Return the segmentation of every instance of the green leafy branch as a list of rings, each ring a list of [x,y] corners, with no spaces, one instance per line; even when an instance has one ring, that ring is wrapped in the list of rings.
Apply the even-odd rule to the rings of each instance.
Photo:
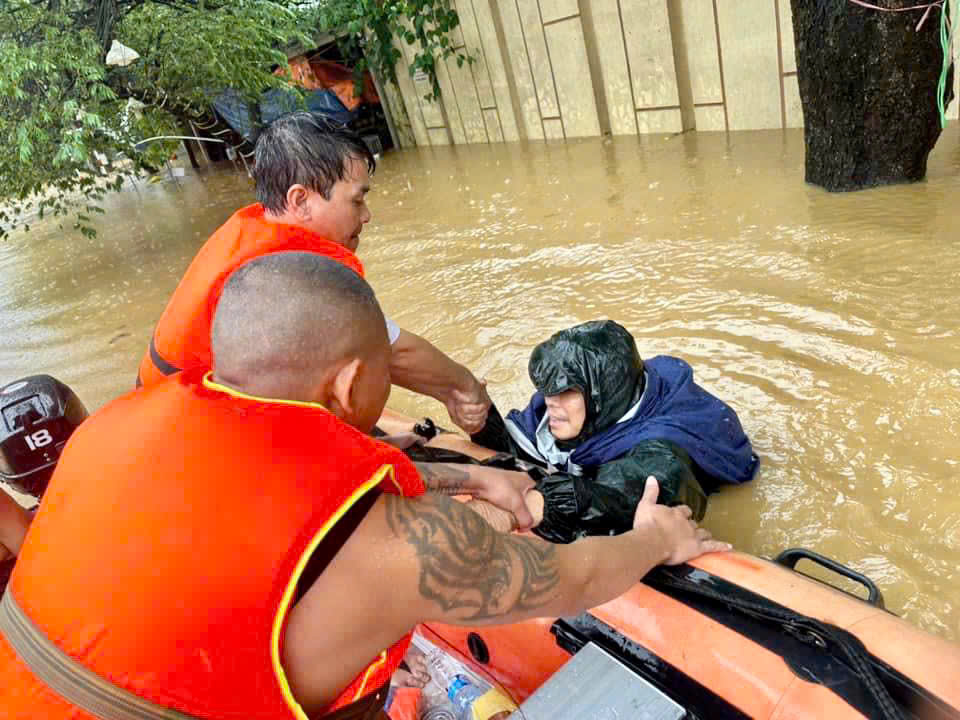
[[[329,0],[317,8],[317,22],[319,26],[329,28],[338,35],[338,43],[342,53],[354,66],[358,93],[361,89],[363,72],[369,69],[388,82],[397,83],[396,67],[403,54],[397,47],[397,41],[414,47],[414,54],[408,72],[412,78],[419,71],[425,72],[431,83],[432,94],[427,97],[435,100],[440,98],[440,88],[437,76],[437,62],[454,56],[459,65],[476,60],[463,48],[454,48],[450,35],[459,25],[459,16],[448,0]]]
[[[454,56],[459,64],[472,60],[462,48],[455,49],[449,35],[460,22],[449,0],[0,0],[0,137],[8,152],[0,154],[0,240],[17,228],[28,229],[35,218],[64,215],[78,207],[85,208],[76,219],[82,232],[89,233],[94,210],[109,192],[119,190],[145,167],[158,166],[175,150],[176,142],[157,142],[138,153],[137,141],[159,135],[180,135],[187,120],[209,114],[212,97],[227,87],[237,89],[247,100],[257,101],[268,88],[289,87],[288,78],[273,69],[286,68],[289,51],[313,49],[319,31],[333,34],[360,79],[367,68],[395,84],[400,42],[416,47],[409,73],[424,71],[431,80],[434,99],[440,96],[436,64]],[[114,39],[135,50],[140,58],[125,67],[106,65],[105,58]]]

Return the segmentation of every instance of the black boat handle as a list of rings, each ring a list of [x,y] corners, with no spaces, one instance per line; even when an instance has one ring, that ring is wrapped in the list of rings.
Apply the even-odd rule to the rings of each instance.
[[[775,562],[794,571],[798,562],[803,559],[809,560],[831,571],[865,587],[868,592],[866,602],[881,609],[885,609],[883,596],[876,584],[868,577],[829,558],[812,551],[802,548],[792,548],[782,552],[775,558]]]

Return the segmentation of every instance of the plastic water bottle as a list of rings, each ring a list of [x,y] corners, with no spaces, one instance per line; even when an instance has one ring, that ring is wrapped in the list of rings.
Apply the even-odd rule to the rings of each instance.
[[[470,682],[468,678],[463,675],[457,675],[449,686],[447,693],[449,699],[457,716],[457,720],[474,720],[473,705],[476,700],[486,694],[486,690]]]
[[[449,688],[457,675],[450,662],[452,659],[439,649],[435,649],[426,656],[428,669],[431,675],[441,688]]]

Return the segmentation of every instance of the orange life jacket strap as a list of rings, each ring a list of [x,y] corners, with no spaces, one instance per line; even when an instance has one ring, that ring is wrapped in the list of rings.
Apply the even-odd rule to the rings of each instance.
[[[113,684],[77,662],[50,641],[23,611],[8,588],[0,601],[0,631],[20,659],[41,682],[66,701],[101,720],[199,720],[194,717],[155,704]]]

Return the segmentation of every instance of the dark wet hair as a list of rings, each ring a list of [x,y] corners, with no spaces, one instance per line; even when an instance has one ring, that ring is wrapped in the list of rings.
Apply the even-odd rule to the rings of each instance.
[[[292,185],[300,184],[317,192],[329,200],[334,184],[345,177],[347,161],[351,157],[366,163],[368,171],[372,174],[377,166],[374,156],[358,134],[342,125],[326,120],[307,111],[298,111],[282,115],[267,126],[258,138],[255,148],[255,166],[253,172],[258,200],[268,211],[281,214],[286,208],[286,193]]]

